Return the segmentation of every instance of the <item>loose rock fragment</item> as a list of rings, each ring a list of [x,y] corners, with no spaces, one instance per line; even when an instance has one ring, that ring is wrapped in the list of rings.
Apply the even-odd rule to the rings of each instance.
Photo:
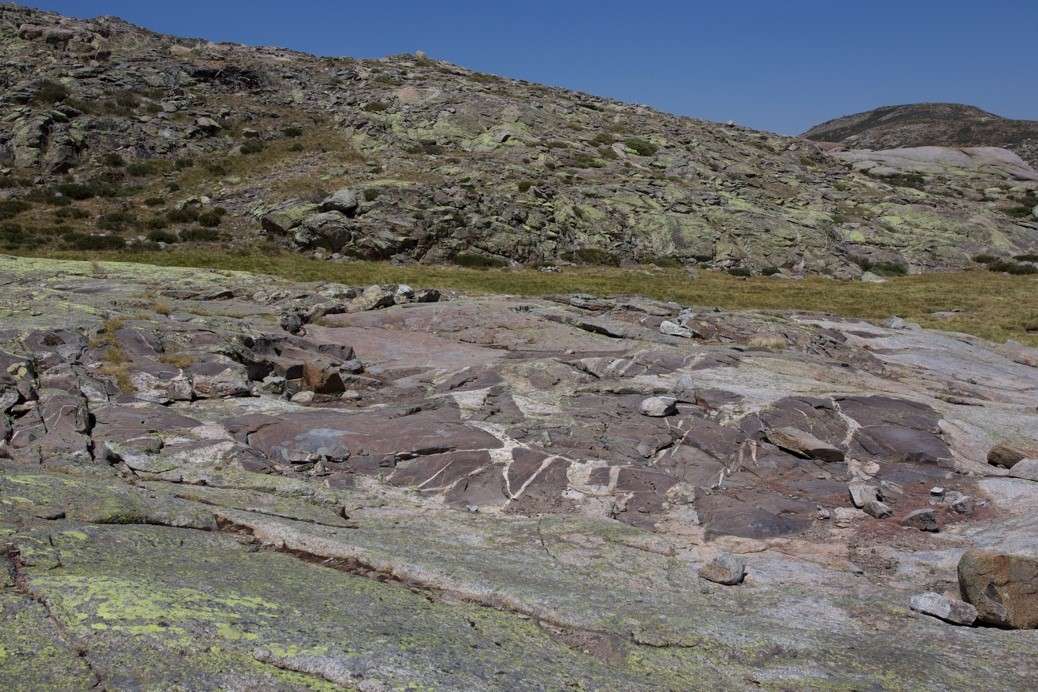
[[[821,440],[810,433],[793,427],[781,427],[781,428],[767,430],[767,438],[773,444],[796,455],[828,462],[839,462],[844,460],[844,452],[840,449]]]
[[[926,532],[939,532],[940,526],[935,509],[923,508],[912,512],[902,519],[900,523],[904,526],[917,529]]]
[[[699,576],[707,580],[724,585],[736,585],[742,583],[746,575],[746,563],[744,558],[727,553],[721,553],[699,570]]]
[[[941,594],[933,592],[929,592],[912,596],[910,603],[911,609],[915,611],[941,619],[952,624],[968,626],[972,626],[978,617],[977,609],[969,603],[951,599]]]
[[[643,415],[650,417],[666,417],[676,414],[676,400],[669,397],[651,397],[642,401],[640,405],[640,410]]]
[[[882,519],[893,515],[893,510],[886,504],[878,500],[869,500],[864,504],[863,509],[866,513],[875,518]]]
[[[1038,482],[1038,459],[1028,459],[1019,460],[1010,470],[1010,476],[1016,478]]]

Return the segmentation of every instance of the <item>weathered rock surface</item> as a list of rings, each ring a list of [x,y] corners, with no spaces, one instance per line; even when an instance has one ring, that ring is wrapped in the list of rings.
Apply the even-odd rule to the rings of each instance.
[[[7,563],[0,591],[0,685],[6,689],[306,689],[320,686],[453,689],[667,689],[781,687],[985,688],[993,681],[1018,690],[1038,686],[1038,629],[951,628],[936,619],[906,616],[913,594],[954,590],[963,572],[982,618],[995,614],[1014,626],[1030,626],[1029,564],[1016,558],[956,571],[967,550],[1024,556],[1038,548],[1038,483],[999,476],[985,456],[1002,439],[1028,440],[1035,428],[1038,370],[973,337],[810,315],[719,312],[640,299],[465,297],[400,286],[297,284],[241,273],[0,257],[0,541]],[[872,487],[896,515],[881,522],[854,508],[849,486]],[[814,438],[809,447],[841,452],[825,461],[773,443],[789,427]],[[658,322],[695,311],[702,335],[679,339],[660,333]],[[919,510],[932,511],[942,532],[906,530],[897,521]],[[786,337],[782,350],[744,349],[753,336],[778,330]],[[641,403],[652,396],[680,402],[665,418],[641,415]],[[748,555],[750,574],[738,587],[722,588],[701,578],[723,566],[722,582],[736,580]],[[960,606],[929,603],[922,612],[965,621]]]

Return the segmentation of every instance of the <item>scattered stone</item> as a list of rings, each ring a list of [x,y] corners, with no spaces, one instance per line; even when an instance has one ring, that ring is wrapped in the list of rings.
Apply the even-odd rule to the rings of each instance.
[[[673,415],[677,412],[676,403],[676,399],[669,397],[650,397],[643,400],[640,405],[640,411],[644,416],[653,417],[667,417]]]
[[[878,519],[883,519],[893,515],[893,510],[886,504],[878,500],[869,500],[864,505],[862,509],[867,514]]]
[[[1038,557],[976,550],[969,550],[962,557],[958,565],[958,576],[960,588],[965,599],[976,607],[979,620],[987,624],[1018,629],[1038,629]]]
[[[316,396],[313,391],[306,390],[295,393],[291,398],[292,402],[300,404],[309,404],[313,402]]]
[[[799,456],[830,462],[839,462],[844,460],[844,452],[840,449],[821,440],[810,433],[793,427],[783,427],[775,429],[769,429],[766,433],[768,441],[783,449]]]
[[[1038,482],[1038,459],[1027,458],[1029,459],[1022,459],[1011,467],[1009,474],[1011,477],[1021,479]]]
[[[659,325],[659,330],[661,334],[683,338],[693,338],[693,332],[688,328],[670,320],[665,320]]]
[[[925,508],[911,512],[900,521],[901,525],[927,532],[940,532],[940,526],[935,509]]]
[[[741,584],[744,580],[746,575],[746,563],[744,558],[727,553],[721,553],[704,566],[700,568],[699,573],[700,577],[709,581],[728,586]]]
[[[957,491],[951,491],[945,494],[945,503],[954,511],[959,514],[970,516],[975,512],[976,506],[975,498]]]
[[[848,484],[848,490],[855,508],[863,508],[867,502],[880,500],[879,488],[871,484],[859,481],[855,481]]]
[[[936,486],[930,489],[930,496],[937,498],[944,498],[945,494],[945,488]]]
[[[971,604],[949,598],[941,594],[933,592],[928,592],[912,596],[910,606],[912,610],[941,619],[952,624],[964,626],[972,626],[976,621],[978,614],[977,609]]]

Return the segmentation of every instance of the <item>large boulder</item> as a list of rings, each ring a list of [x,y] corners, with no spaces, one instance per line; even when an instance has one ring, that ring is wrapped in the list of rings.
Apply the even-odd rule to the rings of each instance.
[[[300,202],[287,205],[265,214],[261,219],[261,225],[268,233],[284,235],[299,225],[318,211],[318,205]]]
[[[293,235],[293,239],[296,245],[302,248],[309,249],[323,248],[333,252],[339,252],[351,241],[352,233],[347,222],[347,217],[339,212],[325,212],[310,217],[296,228]]]
[[[320,211],[325,212],[339,212],[347,216],[352,216],[356,211],[360,204],[359,195],[353,190],[348,188],[339,190],[324,200],[320,206]]]
[[[965,599],[977,608],[979,620],[988,624],[1019,629],[1038,629],[1038,556],[998,553],[979,550],[969,550],[963,555],[958,566],[958,577],[961,591]]]

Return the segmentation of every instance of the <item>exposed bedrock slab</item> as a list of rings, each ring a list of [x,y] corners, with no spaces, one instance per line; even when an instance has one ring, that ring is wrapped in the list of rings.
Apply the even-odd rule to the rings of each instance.
[[[963,336],[812,316],[716,312],[639,299],[560,296],[549,300],[444,295],[439,303],[421,303],[405,288],[294,284],[243,274],[0,258],[0,541],[8,566],[2,601],[12,627],[0,635],[0,670],[26,671],[25,652],[35,646],[46,653],[23,680],[34,687],[320,688],[549,689],[568,684],[593,689],[796,687],[982,688],[994,678],[1009,688],[1035,688],[1038,630],[951,626],[937,600],[913,613],[912,596],[957,591],[960,559],[976,550],[1025,557],[1038,548],[1038,484],[988,462],[991,450],[1035,445],[1038,370],[1004,348]],[[970,572],[969,583],[988,578],[969,599],[986,623],[1026,627],[1030,576],[1009,567]],[[729,588],[699,577],[717,562],[746,567],[740,584]],[[364,294],[394,297],[362,311],[337,311]],[[746,349],[756,335],[785,334],[782,349]],[[660,333],[665,319],[686,321],[691,338]],[[158,291],[169,304],[161,313],[141,309]],[[665,401],[664,416],[642,415],[646,400]],[[281,317],[322,313],[318,323]]]

